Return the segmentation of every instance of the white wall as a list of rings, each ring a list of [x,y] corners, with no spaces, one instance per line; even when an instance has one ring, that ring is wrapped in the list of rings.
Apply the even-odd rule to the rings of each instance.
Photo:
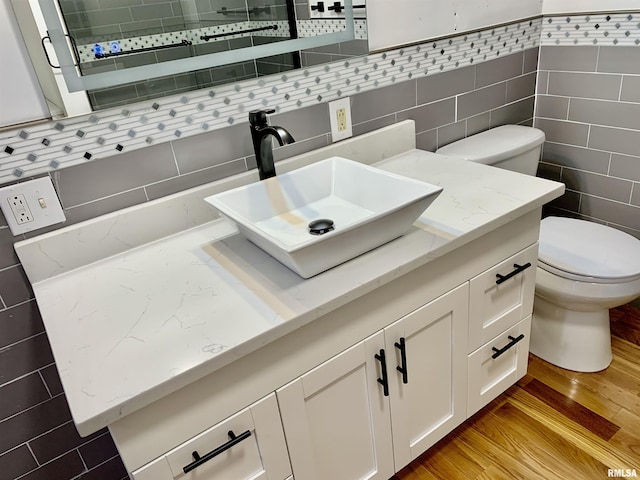
[[[413,43],[423,42],[430,39],[469,31],[540,15],[542,11],[542,0],[367,0],[367,15],[369,46],[371,50],[376,51]]]
[[[543,0],[543,14],[572,14],[592,12],[600,12],[631,11],[640,9],[640,0]]]
[[[0,73],[0,127],[51,117],[50,113],[36,77],[22,38],[9,0],[3,0],[0,4],[0,61],[1,68]]]

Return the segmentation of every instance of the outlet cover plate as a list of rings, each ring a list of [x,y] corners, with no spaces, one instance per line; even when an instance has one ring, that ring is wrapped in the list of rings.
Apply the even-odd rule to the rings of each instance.
[[[14,236],[66,221],[66,218],[50,177],[43,177],[0,188],[0,207],[11,231]],[[33,220],[22,223],[19,223],[10,205],[10,200],[16,196],[23,196]]]
[[[331,102],[329,102],[329,109],[331,128],[332,142],[336,142],[353,136],[350,106],[350,100],[348,96]],[[346,116],[346,129],[339,131],[338,128],[338,111],[344,108]]]

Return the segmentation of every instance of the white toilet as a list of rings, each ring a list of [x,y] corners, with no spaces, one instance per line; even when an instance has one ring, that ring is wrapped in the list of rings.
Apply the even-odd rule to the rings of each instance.
[[[592,222],[562,217],[546,217],[541,223],[535,297],[530,344],[530,349],[533,354],[557,366],[581,372],[593,372],[605,369],[612,360],[609,320],[609,309],[629,302],[640,296],[640,240],[613,228]],[[545,133],[535,128],[513,125],[494,128],[450,144],[440,149],[436,153],[461,158],[535,176]]]

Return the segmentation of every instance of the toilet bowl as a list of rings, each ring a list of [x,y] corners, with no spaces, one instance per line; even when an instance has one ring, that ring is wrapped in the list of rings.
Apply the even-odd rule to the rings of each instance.
[[[542,220],[539,247],[539,259],[536,275],[536,287],[531,330],[530,351],[537,356],[559,367],[582,372],[595,372],[606,368],[612,360],[609,315],[609,309],[629,302],[640,296],[640,240],[613,228],[592,222],[562,217],[548,217]],[[491,129],[450,144],[440,149],[436,153],[487,164],[530,175],[535,175],[545,133],[535,128],[513,125],[507,125]]]
[[[541,223],[538,266],[536,274],[536,287],[530,345],[530,351],[537,356],[553,364],[567,369],[584,372],[593,372],[602,370],[610,364],[612,358],[610,334],[609,309],[629,302],[640,296],[640,240],[613,228],[587,221],[567,218],[547,217]]]

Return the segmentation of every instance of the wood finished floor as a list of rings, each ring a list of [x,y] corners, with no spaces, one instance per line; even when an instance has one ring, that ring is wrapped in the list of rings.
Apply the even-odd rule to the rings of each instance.
[[[550,479],[568,479],[583,480],[608,478],[608,469],[634,469],[640,477],[640,310],[625,305],[611,312],[613,362],[605,371],[588,374],[565,371],[530,355],[528,374],[516,384],[395,476],[391,480]]]

